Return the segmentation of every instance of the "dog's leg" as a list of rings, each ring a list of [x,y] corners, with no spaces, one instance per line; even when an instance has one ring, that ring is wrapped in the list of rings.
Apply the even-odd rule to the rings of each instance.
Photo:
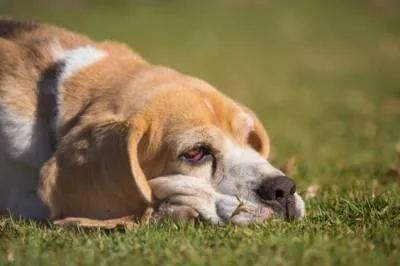
[[[16,218],[43,220],[47,218],[48,213],[47,209],[36,194],[39,172],[41,166],[51,154],[51,150],[48,139],[48,135],[46,125],[36,117],[36,111],[32,101],[26,99],[29,99],[19,87],[0,87],[0,95],[4,95],[0,100],[0,215],[10,215]],[[18,102],[18,106],[24,106],[24,114],[8,105],[8,103]]]
[[[24,163],[20,163],[12,159],[8,158],[5,154],[0,151],[0,215],[9,216],[19,219],[25,219],[44,220],[48,218],[48,211],[46,207],[39,198],[36,193],[38,174],[38,170]]]
[[[36,192],[30,192],[20,197],[9,209],[9,211],[13,217],[20,219],[31,219],[35,220],[40,221],[46,220],[48,216],[48,210],[45,205],[44,205],[36,194]]]

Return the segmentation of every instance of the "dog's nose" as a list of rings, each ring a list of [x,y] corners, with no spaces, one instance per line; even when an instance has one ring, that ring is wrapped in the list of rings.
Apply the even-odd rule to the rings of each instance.
[[[257,190],[257,194],[264,200],[268,201],[273,200],[278,201],[281,205],[286,206],[288,197],[294,194],[296,189],[296,185],[293,180],[286,176],[276,176],[278,177],[269,178],[265,180]]]

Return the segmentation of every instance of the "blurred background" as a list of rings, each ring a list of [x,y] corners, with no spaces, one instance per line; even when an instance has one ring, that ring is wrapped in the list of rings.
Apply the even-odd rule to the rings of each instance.
[[[171,67],[183,72],[206,80],[233,98],[251,107],[259,116],[271,136],[273,148],[272,161],[280,165],[293,156],[297,158],[298,166],[295,176],[301,186],[314,182],[332,184],[352,184],[368,180],[378,172],[384,171],[395,155],[394,148],[400,139],[400,0],[349,0],[345,1],[223,0],[186,1],[182,0],[113,1],[44,0],[0,0],[0,15],[10,17],[44,21],[86,34],[97,40],[110,39],[125,42],[151,62]]]

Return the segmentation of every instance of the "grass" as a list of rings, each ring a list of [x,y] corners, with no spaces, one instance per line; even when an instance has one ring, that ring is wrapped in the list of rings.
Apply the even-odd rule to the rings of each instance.
[[[194,265],[199,264],[228,265],[400,265],[400,187],[396,182],[382,183],[391,164],[400,164],[394,148],[400,141],[400,6],[397,1],[382,0],[329,2],[308,0],[294,2],[225,0],[196,2],[192,1],[122,1],[118,4],[109,4],[105,1],[34,1],[4,1],[0,2],[0,11],[3,15],[44,20],[85,33],[97,39],[114,39],[126,42],[154,63],[167,65],[207,80],[229,95],[254,109],[268,129],[273,145],[272,162],[279,165],[294,155],[297,159],[297,168],[292,174],[303,194],[311,184],[319,184],[320,190],[316,197],[307,200],[308,216],[302,221],[290,222],[276,221],[249,227],[219,227],[207,224],[194,225],[166,223],[142,227],[124,232],[80,232],[18,222],[7,219],[0,219],[0,264],[31,265],[129,265]],[[381,183],[385,192],[377,197],[371,197],[375,182]]]

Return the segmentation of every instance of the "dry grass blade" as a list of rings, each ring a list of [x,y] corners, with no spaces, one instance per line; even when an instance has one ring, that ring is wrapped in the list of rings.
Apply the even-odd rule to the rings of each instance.
[[[141,219],[140,220],[140,225],[148,225],[150,222],[154,212],[154,208],[152,207],[148,207],[145,211],[145,212]]]
[[[372,197],[375,198],[379,197],[380,196],[385,193],[385,192],[387,189],[388,188],[378,182],[377,180],[374,180],[372,188]]]
[[[248,208],[246,206],[244,202],[237,196],[235,197],[238,199],[239,203],[238,205],[231,215],[231,219],[235,216],[243,212],[248,213],[250,212]]]
[[[383,174],[379,175],[376,181],[385,186],[392,184],[399,181],[400,175],[400,166],[393,164],[392,164],[387,171]]]
[[[389,175],[393,177],[394,177],[394,181],[400,184],[400,166],[392,165],[394,166],[390,167],[388,174]]]
[[[390,98],[386,100],[385,100],[383,104],[384,109],[387,113],[392,114],[399,114],[400,112],[400,99],[396,98]]]
[[[380,175],[373,181],[372,190],[372,197],[374,198],[378,197],[387,191],[390,185],[394,183],[399,183],[400,185],[400,166],[395,164],[392,164],[389,168],[384,174]],[[396,144],[396,152],[400,159],[400,144]]]
[[[15,252],[13,248],[11,247],[7,247],[6,252],[6,261],[11,263],[14,262],[15,258]]]
[[[320,185],[316,184],[311,184],[313,185],[308,186],[306,191],[305,194],[305,198],[308,199],[314,198],[319,194],[321,187],[320,189]]]
[[[296,170],[297,166],[297,158],[294,156],[293,156],[288,160],[287,160],[285,164],[280,167],[280,170],[286,174],[288,174],[292,173]]]

